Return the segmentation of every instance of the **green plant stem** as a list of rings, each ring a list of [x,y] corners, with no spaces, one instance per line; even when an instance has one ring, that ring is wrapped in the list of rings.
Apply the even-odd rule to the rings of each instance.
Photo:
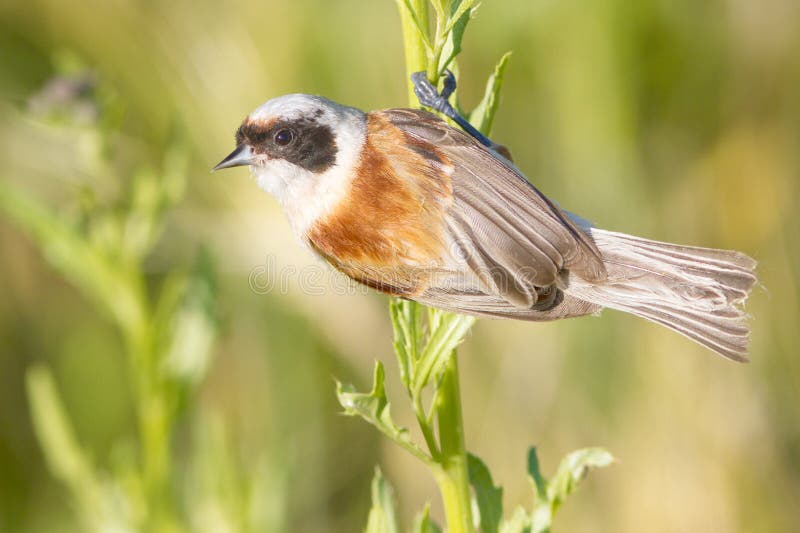
[[[418,424],[419,425],[431,455],[434,461],[438,461],[440,453],[439,447],[437,444],[432,425],[426,414],[422,401],[421,394],[417,393],[412,398],[414,408]]]
[[[404,51],[407,75],[406,80],[408,92],[408,99],[410,107],[416,107],[416,98],[410,78],[411,73],[427,70],[427,51],[425,43],[418,31],[414,19],[415,13],[420,27],[424,29],[428,27],[429,22],[428,11],[428,0],[396,0],[400,15],[404,46]],[[409,6],[414,12],[409,12]]]
[[[136,376],[137,418],[139,432],[143,488],[147,502],[148,514],[145,519],[147,530],[159,533],[169,533],[177,530],[177,518],[174,513],[173,499],[170,484],[171,459],[170,454],[170,438],[171,416],[168,393],[159,377],[159,360],[153,342],[153,324],[144,317],[150,316],[149,307],[146,296],[139,289],[138,293],[139,320],[123,325],[132,373]],[[134,278],[130,284],[141,290],[142,285],[141,280]]]
[[[442,497],[449,533],[474,533],[471,504],[466,450],[461,409],[457,356],[455,351],[451,356],[444,372],[440,389],[432,407],[437,416],[440,444],[437,448],[430,418],[426,416],[419,391],[413,398],[417,419],[433,459],[437,464],[434,475]],[[431,60],[423,37],[417,27],[427,30],[429,23],[428,0],[396,0],[400,14],[404,45],[409,105],[417,108],[417,101],[410,78],[413,72],[427,71],[431,83],[438,84],[438,57],[441,53],[440,32],[443,23],[437,15],[436,26],[436,49],[435,58]],[[430,328],[442,318],[439,311],[434,311],[428,324]]]
[[[442,496],[449,533],[474,532],[471,507],[470,490],[464,432],[462,419],[457,354],[453,353],[444,372],[436,406],[440,441],[440,452],[438,461],[443,469],[435,476]]]
[[[428,61],[427,68],[427,75],[429,80],[433,83],[437,84],[441,73],[439,67],[443,50],[447,40],[444,21],[443,17],[444,13],[440,13],[436,18],[434,34],[433,49]]]

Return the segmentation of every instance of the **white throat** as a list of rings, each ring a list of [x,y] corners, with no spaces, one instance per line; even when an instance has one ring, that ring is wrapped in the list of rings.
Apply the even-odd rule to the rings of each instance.
[[[260,188],[274,196],[282,206],[297,237],[305,244],[307,232],[316,221],[333,211],[348,190],[366,138],[366,115],[360,110],[340,105],[323,98],[304,95],[290,95],[280,98],[281,102],[271,101],[256,110],[250,117],[256,120],[269,117],[289,108],[291,114],[303,112],[305,107],[324,110],[324,114],[318,117],[319,122],[328,125],[334,133],[337,149],[335,163],[322,173],[315,173],[284,160],[268,160],[256,165],[251,165],[250,169]]]

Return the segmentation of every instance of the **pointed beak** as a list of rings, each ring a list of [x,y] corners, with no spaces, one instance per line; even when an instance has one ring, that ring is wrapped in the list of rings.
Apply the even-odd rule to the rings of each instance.
[[[253,163],[253,152],[249,145],[242,143],[232,152],[213,168],[211,172],[232,167],[249,165]]]

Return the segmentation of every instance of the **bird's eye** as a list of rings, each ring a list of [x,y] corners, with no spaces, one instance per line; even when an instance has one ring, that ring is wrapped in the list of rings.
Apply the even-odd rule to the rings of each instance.
[[[282,129],[277,131],[274,135],[274,141],[277,145],[281,146],[285,146],[291,143],[294,139],[294,134],[292,130],[286,129]]]

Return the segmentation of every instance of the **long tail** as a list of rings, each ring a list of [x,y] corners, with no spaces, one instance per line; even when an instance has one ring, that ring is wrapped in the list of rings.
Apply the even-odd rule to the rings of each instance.
[[[741,252],[675,245],[584,226],[585,230],[591,235],[603,256],[608,272],[607,283],[593,285],[571,276],[566,293],[579,299],[637,315],[670,328],[728,358],[739,361],[746,361],[750,329],[742,306],[757,279],[754,273],[756,261]]]

